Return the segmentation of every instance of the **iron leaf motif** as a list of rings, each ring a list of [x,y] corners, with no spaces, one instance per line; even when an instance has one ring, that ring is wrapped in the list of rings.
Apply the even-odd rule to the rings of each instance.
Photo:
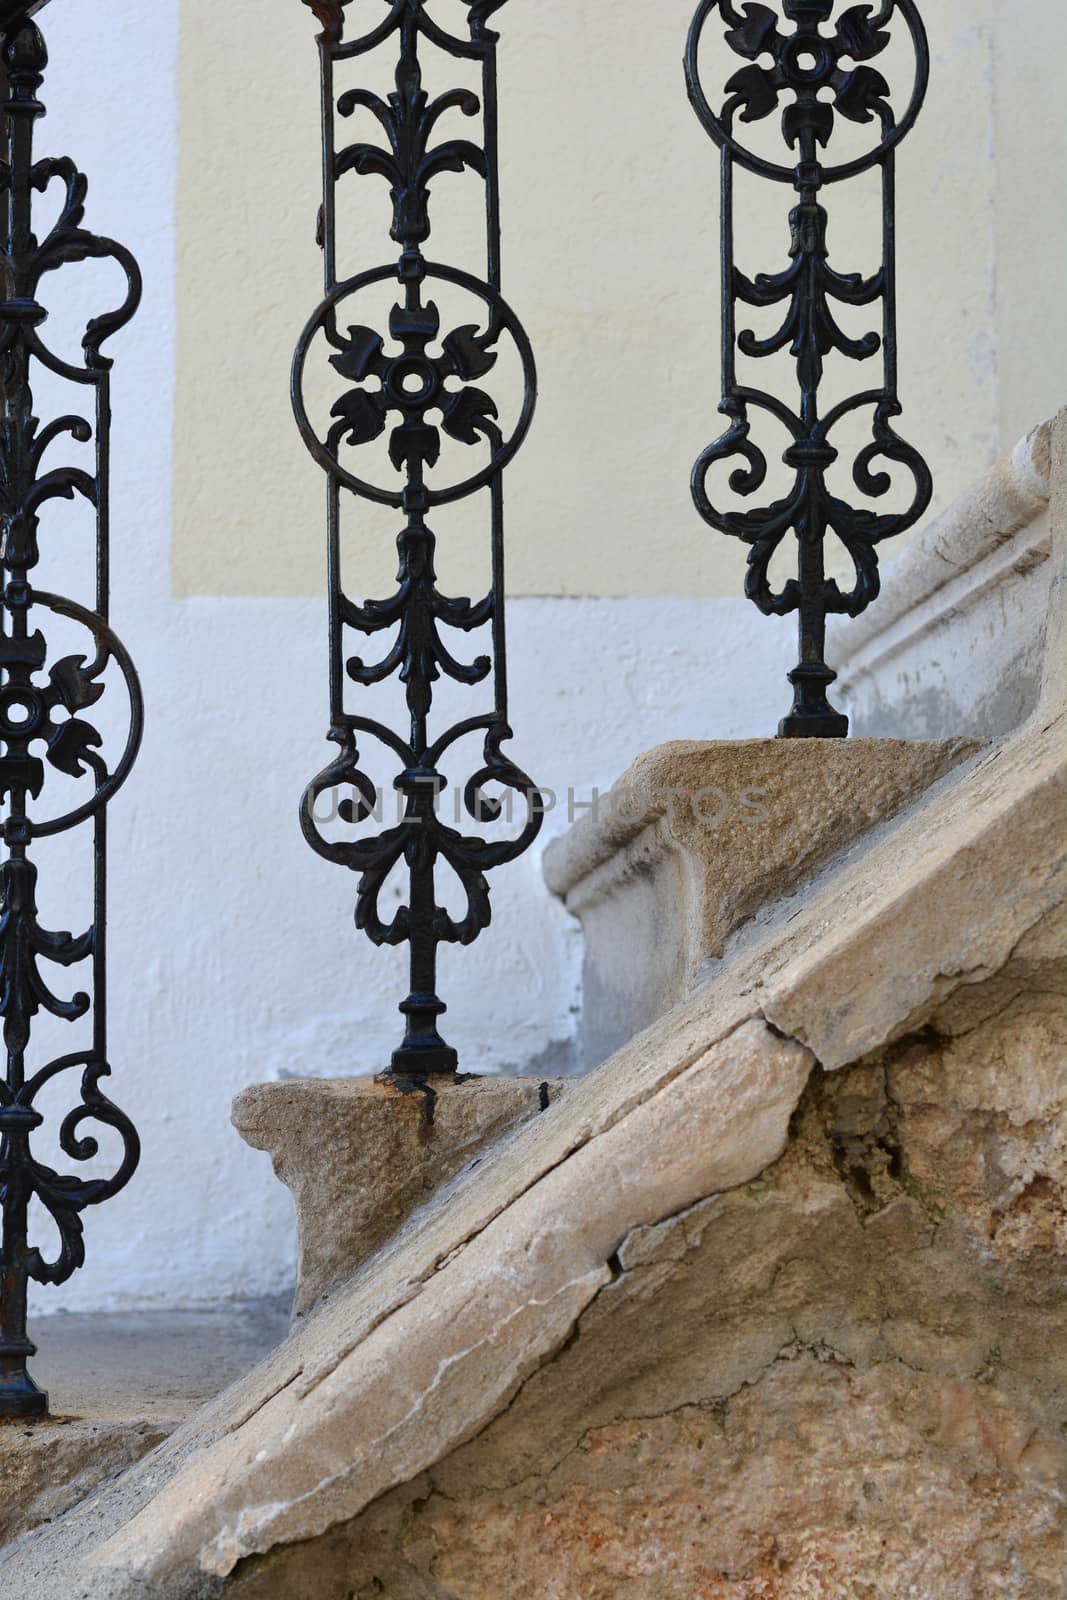
[[[437,339],[441,320],[433,302],[416,308],[395,305],[390,321],[391,335],[403,347],[400,354],[387,355],[382,335],[360,324],[349,328],[346,338],[333,333],[338,350],[329,360],[339,375],[357,384],[373,384],[377,387],[348,389],[334,404],[330,414],[336,419],[327,436],[327,446],[335,455],[343,441],[352,447],[370,443],[385,431],[390,413],[402,416],[390,437],[390,457],[399,472],[415,461],[432,468],[440,456],[440,434],[437,426],[426,419],[430,412],[440,412],[443,430],[458,441],[474,446],[484,437],[495,450],[502,443],[495,400],[470,382],[487,374],[496,365],[497,353],[489,348],[495,330],[480,335],[476,325],[465,325],[448,333],[441,342],[441,354],[431,355],[427,347]],[[465,386],[457,390],[445,386],[453,377]]]
[[[839,113],[853,121],[868,122],[877,114],[883,115],[888,122],[891,115],[887,102],[890,91],[889,86],[880,73],[866,66],[860,66],[844,75],[837,88],[835,103]]]
[[[837,33],[845,53],[861,61],[868,60],[881,53],[890,43],[891,35],[887,30],[874,24],[871,5],[859,5],[848,9],[841,14],[837,23]]]
[[[880,349],[881,339],[875,331],[856,339],[843,333],[831,308],[831,300],[857,307],[877,301],[883,292],[884,275],[880,272],[865,280],[860,274],[840,274],[830,267],[827,240],[828,214],[820,204],[797,205],[790,216],[792,266],[778,275],[758,274],[753,281],[735,269],[734,282],[737,298],[755,306],[769,306],[786,299],[790,302],[787,316],[776,334],[758,339],[749,329],[739,333],[738,348],[748,357],[772,356],[788,344],[804,389],[816,389],[823,375],[823,358],[833,350],[857,360],[869,359]]]
[[[4,1040],[7,1051],[24,1051],[29,1042],[32,1019],[42,1008],[56,1017],[72,1021],[86,1014],[90,1003],[88,994],[76,993],[71,1000],[61,1000],[51,992],[40,971],[39,962],[45,960],[65,967],[84,960],[93,950],[93,930],[75,938],[68,932],[47,932],[39,924],[36,900],[37,868],[27,860],[9,859],[0,864],[0,1013],[4,1020]]]
[[[737,54],[754,59],[769,50],[773,50],[779,39],[776,14],[765,5],[749,3],[741,7],[745,20],[724,33],[726,41]]]
[[[384,100],[367,89],[353,89],[340,96],[337,107],[340,116],[349,117],[359,106],[373,113],[388,138],[388,149],[366,143],[354,143],[339,153],[334,164],[337,178],[352,170],[362,175],[377,174],[388,180],[394,209],[391,238],[408,249],[422,243],[430,236],[429,185],[433,178],[446,171],[462,173],[467,167],[485,177],[486,166],[483,148],[468,140],[453,138],[432,146],[430,140],[443,114],[454,109],[469,117],[476,117],[481,109],[477,95],[461,88],[440,95],[431,101],[423,86],[417,47],[417,13],[409,10],[403,24],[403,46],[395,77],[396,89]]]

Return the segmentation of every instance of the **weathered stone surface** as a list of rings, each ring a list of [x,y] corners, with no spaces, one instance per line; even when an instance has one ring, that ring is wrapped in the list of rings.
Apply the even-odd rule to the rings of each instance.
[[[175,1423],[93,1420],[62,1417],[31,1423],[0,1421],[0,1545],[57,1517],[84,1499],[97,1485],[137,1461],[168,1435]]]
[[[545,880],[581,921],[585,939],[580,1054],[592,1066],[681,1001],[724,953],[729,937],[766,904],[792,899],[821,866],[842,855],[873,827],[890,819],[980,747],[972,741],[910,742],[892,740],[790,741],[772,739],[713,743],[675,742],[641,756],[591,814],[545,852]]]
[[[230,1587],[241,1600],[494,1600],[503,1594],[590,1600],[1060,1600],[1067,1589],[1065,1497],[1067,1493],[1067,1345],[1060,1334],[1067,1309],[1064,1147],[1067,1137],[1067,991],[1055,962],[1037,964],[1041,986],[1021,990],[1004,1010],[1002,984],[971,996],[987,1016],[974,1026],[939,1014],[925,1040],[902,1043],[837,1076],[816,1075],[802,1101],[785,1156],[756,1182],[630,1236],[618,1253],[618,1273],[582,1314],[573,1339],[525,1383],[506,1411],[475,1439],[329,1536],[240,1569]]]
[[[427,1481],[379,1506],[348,1549],[336,1535],[307,1557],[305,1573],[285,1559],[233,1586],[242,1600],[494,1600],[505,1594],[572,1600],[925,1600],[1059,1600],[1063,1592],[1054,1472],[1029,1439],[1030,1422],[973,1382],[947,1386],[890,1366],[857,1372],[828,1352],[786,1351],[760,1384],[723,1406],[692,1405],[667,1414],[590,1430],[555,1472],[516,1491],[447,1499]]]
[[[1034,717],[1050,720],[1067,707],[1067,407],[1052,423],[1050,447],[1050,503],[1053,567],[1047,616],[1044,631],[1044,665],[1042,677],[1042,697]]]
[[[612,1276],[607,1261],[633,1226],[663,1218],[702,1195],[744,1183],[776,1158],[784,1146],[789,1119],[811,1068],[807,1052],[749,1023],[517,1200],[470,1243],[448,1271],[437,1272],[418,1297],[368,1334],[357,1350],[316,1377],[288,1386],[176,1478],[104,1553],[103,1559],[124,1562],[143,1586],[159,1580],[176,1557],[222,1576],[243,1557],[284,1541],[319,1533],[441,1455],[452,1441],[457,1404],[468,1413],[465,1433],[492,1418],[549,1350],[564,1343],[581,1311]],[[279,1457],[273,1442],[283,1436],[287,1446]]]
[[[760,999],[764,1016],[786,1034],[809,1044],[824,1067],[833,1069],[855,1061],[879,1045],[921,1028],[945,998],[998,972],[1027,933],[1067,899],[1067,720],[1061,712],[1026,735],[978,760],[962,782],[931,803],[904,851],[892,849],[899,835],[869,853],[859,871],[839,874],[838,918],[824,929],[817,949],[795,946],[788,960],[769,973]],[[881,863],[887,881],[876,889],[869,874],[874,863]]]
[[[249,1144],[270,1154],[276,1174],[292,1191],[297,1212],[298,1276],[293,1314],[302,1315],[384,1245],[419,1207],[509,1131],[538,1115],[565,1090],[565,1082],[503,1077],[439,1081],[436,1089],[407,1093],[372,1079],[326,1080],[288,1080],[249,1087],[234,1101],[233,1124]]]

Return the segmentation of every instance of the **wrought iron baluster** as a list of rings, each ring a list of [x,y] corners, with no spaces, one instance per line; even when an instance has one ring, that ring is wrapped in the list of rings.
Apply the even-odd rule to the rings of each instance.
[[[685,61],[689,97],[697,115],[722,152],[723,398],[720,409],[731,421],[727,432],[700,455],[693,472],[693,496],[701,516],[713,527],[750,545],[746,593],[766,615],[799,614],[800,661],[791,674],[795,705],[778,727],[782,737],[845,737],[849,719],[831,706],[826,694],[836,675],[825,663],[826,617],[834,612],[857,617],[880,593],[878,545],[912,526],[930,505],[932,478],[922,457],[891,426],[902,410],[897,393],[895,274],[895,152],[921,110],[930,71],[926,34],[914,0],[891,0],[841,7],[832,0],[781,0],[780,11],[762,4],[701,0],[690,32]],[[734,166],[795,188],[787,267],[749,279],[734,263]],[[841,273],[831,266],[825,189],[876,167],[882,171],[883,259],[875,274]],[[911,474],[915,490],[905,511],[880,514],[837,497],[826,476],[839,454],[830,437],[842,419],[864,406],[873,410],[872,439],[853,461],[852,477],[861,494],[876,499],[891,491],[891,476],[870,469],[877,458],[898,463]],[[785,426],[793,439],[783,458],[796,477],[786,496],[761,509],[724,511],[713,502],[707,482],[713,467],[735,460],[729,486],[740,496],[756,495],[767,477],[767,456],[752,435],[752,411],[768,413]],[[825,358],[833,352],[860,362],[881,355],[883,382],[823,411],[819,402]],[[795,408],[768,392],[738,383],[736,355],[762,359],[788,348],[795,361],[801,402]],[[887,48],[898,19],[908,30],[917,62],[913,93],[899,121],[890,100],[891,88],[872,62]],[[747,63],[725,83],[725,98],[715,111],[701,80],[700,52],[709,28],[717,22],[730,49]],[[781,108],[784,143],[797,153],[792,167],[768,159],[744,144],[735,124],[759,122]],[[882,305],[882,330],[854,339],[842,330],[833,305]],[[847,160],[834,160],[833,141],[840,120],[876,126],[870,149]],[[757,307],[786,306],[778,331],[764,338],[736,329],[738,302]],[[831,531],[844,546],[855,570],[855,585],[845,593],[825,572],[825,539]],[[791,529],[798,544],[798,576],[775,591],[769,573],[772,558]]]
[[[499,188],[497,150],[497,34],[487,25],[506,0],[464,0],[436,7],[421,0],[389,0],[388,12],[365,34],[345,39],[346,0],[305,0],[324,27],[320,38],[324,179],[319,238],[324,252],[325,298],[299,338],[293,369],[293,407],[306,444],[327,475],[331,738],[340,753],[309,785],[300,808],[304,834],[317,853],[358,873],[356,923],[376,945],[409,945],[411,990],[400,1006],[407,1028],[388,1073],[405,1081],[458,1071],[457,1053],[439,1033],[438,950],[443,943],[470,944],[491,922],[487,871],[514,860],[530,846],[543,823],[543,798],[501,747],[513,737],[508,718],[504,600],[503,472],[526,436],[536,399],[536,371],[527,335],[501,296]],[[482,493],[489,498],[492,567],[489,592],[479,600],[449,597],[437,587],[435,535],[428,520],[436,507]],[[342,514],[360,499],[395,508],[401,515],[397,588],[392,597],[357,604],[344,591],[341,574]],[[338,279],[336,231],[337,190],[355,175],[387,180],[393,211],[391,238],[400,250],[397,262]],[[431,184],[445,170],[485,186],[486,258],[484,278],[428,259],[423,249],[431,233]],[[335,841],[325,837],[314,812],[321,796],[348,790],[337,811],[348,824],[367,824],[378,798],[360,757],[356,737],[377,740],[400,766],[394,781],[404,810],[396,826],[358,840]],[[464,734],[483,737],[482,764],[461,782],[466,815],[483,825],[500,820],[503,803],[486,788],[517,796],[524,816],[511,837],[484,838],[447,825],[438,805],[447,757]],[[405,685],[409,727],[404,734],[346,708],[345,678],[367,689],[397,675]],[[347,385],[330,412],[333,424],[315,429],[305,399],[305,367],[315,340],[324,341],[333,370]],[[441,731],[433,728],[434,685],[443,674],[465,685],[492,684],[490,708]],[[480,385],[495,366],[505,339],[517,350],[525,381],[521,411],[509,432],[500,427],[498,404]],[[396,50],[395,89],[385,99],[360,86],[337,94],[336,68],[382,49]],[[422,43],[481,69],[481,94],[459,87],[431,96],[423,84]],[[397,299],[385,330],[359,322],[358,297],[383,282],[397,284]],[[387,432],[392,474],[382,482],[358,474],[352,456]],[[431,297],[436,283],[461,291],[472,302],[468,321],[448,329]],[[382,142],[336,145],[339,119],[368,112],[379,124]],[[458,660],[443,634],[489,628],[493,654]],[[443,433],[473,453],[469,475],[447,481],[439,461]],[[345,658],[346,630],[392,639],[376,662]],[[387,921],[379,904],[387,879],[398,866],[407,873],[408,901]],[[438,901],[441,868],[456,875],[465,897],[464,913],[454,917]],[[459,38],[438,18],[465,8],[467,35]]]
[[[100,1091],[108,1074],[106,1008],[106,805],[128,775],[139,746],[142,722],[140,690],[131,660],[108,623],[110,362],[100,346],[133,316],[140,298],[140,272],[126,248],[83,228],[87,181],[68,158],[34,160],[34,129],[45,108],[37,98],[48,59],[42,36],[23,6],[0,13],[0,84],[3,154],[0,170],[4,236],[0,267],[4,295],[0,308],[0,702],[0,794],[4,856],[0,864],[0,1002],[7,1069],[0,1085],[0,1415],[31,1416],[47,1411],[47,1398],[26,1371],[35,1349],[26,1331],[27,1280],[60,1285],[85,1261],[81,1212],[114,1196],[130,1180],[139,1159],[139,1141],[129,1118]],[[40,331],[48,313],[37,297],[45,274],[86,258],[113,259],[127,276],[123,304],[90,322],[83,338],[84,366],[73,365],[50,350]],[[38,921],[33,843],[92,821],[94,876],[92,922],[82,934],[48,931]],[[94,508],[96,523],[96,593],[92,607],[33,587],[31,578],[39,562],[40,512],[55,498],[82,499]],[[112,1128],[122,1144],[121,1159],[107,1178],[58,1174],[35,1157],[31,1139],[45,1121],[35,1103],[45,1087],[72,1071],[81,1071],[80,1100],[62,1119],[59,1146],[71,1161],[91,1161],[98,1153],[97,1140],[82,1128],[93,1122]],[[103,739],[85,714],[105,693],[105,672],[113,661],[125,681],[131,714],[125,748],[112,767],[102,752]],[[93,393],[93,419],[62,414],[43,428],[35,415],[31,383],[35,366]],[[31,1060],[33,1021],[42,1012],[72,1023],[85,1022],[83,1047],[39,1065]],[[61,1245],[52,1261],[31,1241],[29,1208],[35,1199],[51,1214]],[[91,991],[62,997],[42,965],[73,966],[86,962],[91,972]],[[34,193],[44,194],[55,181],[64,193],[59,216],[40,241],[33,232]],[[95,469],[45,464],[44,457],[65,439],[95,446]],[[85,633],[86,653],[58,656],[47,636],[59,617]],[[45,815],[59,773],[77,784],[64,808]]]

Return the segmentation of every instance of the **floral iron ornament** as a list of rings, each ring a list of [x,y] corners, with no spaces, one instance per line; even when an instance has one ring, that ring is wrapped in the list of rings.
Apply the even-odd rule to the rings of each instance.
[[[723,413],[731,420],[727,432],[700,455],[693,473],[693,498],[705,522],[750,545],[746,593],[766,615],[799,614],[800,661],[791,674],[795,704],[778,729],[783,737],[845,737],[849,719],[831,706],[826,694],[836,675],[824,662],[827,615],[859,615],[877,598],[880,586],[878,546],[914,525],[930,503],[931,473],[917,451],[896,434],[892,424],[899,414],[895,304],[895,151],[922,109],[930,57],[922,21],[912,0],[835,7],[835,0],[781,0],[784,17],[764,4],[701,0],[685,53],[687,85],[696,114],[722,151]],[[789,266],[750,278],[734,264],[734,165],[794,188],[798,197],[789,215]],[[830,267],[829,213],[821,198],[827,187],[877,167],[882,174],[883,260],[871,277]],[[839,454],[831,436],[844,418],[862,409],[871,411],[871,440],[853,459],[852,479],[862,495],[878,501],[894,486],[889,472],[871,470],[877,460],[899,464],[914,481],[911,502],[903,511],[879,513],[834,494],[827,477]],[[711,499],[709,476],[720,464],[738,461],[728,483],[741,498],[757,494],[767,478],[767,457],[753,436],[753,411],[771,415],[792,437],[783,459],[795,478],[785,496],[759,509],[723,511]],[[797,406],[737,381],[737,353],[759,360],[789,349],[801,395]],[[861,362],[881,356],[882,382],[824,409],[820,402],[825,362],[833,353]],[[899,119],[892,106],[890,86],[873,62],[883,55],[901,22],[911,38],[917,65],[911,99]],[[729,49],[746,62],[725,84],[725,101],[715,111],[699,75],[702,44],[716,22]],[[744,144],[736,124],[759,122],[779,112],[784,143],[796,156],[792,166],[770,160]],[[779,328],[765,338],[736,327],[738,302],[755,307],[784,307]],[[836,307],[881,306],[881,329],[855,338],[844,333]],[[826,535],[835,534],[850,557],[856,581],[847,591],[826,574]],[[770,575],[771,561],[791,530],[797,540],[799,574],[776,590]],[[845,160],[832,159],[836,139],[849,124],[872,124],[870,148]]]
[[[26,1331],[27,1283],[62,1284],[85,1262],[82,1213],[118,1193],[131,1178],[139,1158],[139,1141],[130,1120],[101,1090],[108,1074],[106,1010],[106,805],[127,777],[139,746],[142,722],[141,694],[131,659],[108,623],[110,363],[100,346],[132,317],[140,299],[140,272],[126,248],[83,227],[87,182],[71,160],[33,158],[34,124],[45,111],[37,96],[48,60],[44,40],[22,7],[0,13],[0,108],[3,148],[0,189],[5,239],[0,259],[0,571],[0,810],[4,856],[0,863],[0,1005],[7,1068],[0,1082],[0,1416],[33,1416],[47,1411],[47,1398],[26,1371],[35,1350]],[[39,331],[48,313],[37,297],[46,274],[89,258],[114,260],[126,277],[123,304],[89,323],[83,338],[83,365],[72,364],[51,351]],[[94,824],[92,924],[80,934],[46,929],[39,920],[33,844],[90,821]],[[41,515],[56,498],[91,505],[96,520],[96,590],[93,609],[33,586],[41,556]],[[112,1130],[122,1150],[106,1176],[60,1175],[34,1153],[33,1140],[46,1121],[37,1105],[43,1090],[80,1071],[80,1100],[61,1120],[57,1143],[65,1158],[88,1164],[100,1153],[87,1124]],[[31,383],[34,367],[93,392],[93,419],[63,414],[42,428],[35,414]],[[112,765],[104,754],[106,742],[89,715],[104,695],[112,663],[124,683],[130,712],[124,747]],[[82,1046],[55,1058],[32,1061],[36,1025],[43,1016],[84,1027]],[[34,198],[55,183],[63,194],[58,217],[39,241],[33,230]],[[34,1202],[48,1213],[60,1242],[51,1257],[30,1241],[30,1207]],[[95,447],[94,469],[45,464],[62,440]],[[59,970],[88,963],[91,989],[67,996]],[[84,635],[85,652],[60,655],[48,639],[61,627]]]
[[[387,0],[388,11],[370,32],[345,40],[346,0],[305,0],[320,21],[325,194],[319,223],[327,293],[298,341],[293,370],[293,405],[302,436],[327,476],[331,729],[339,753],[307,788],[300,811],[304,834],[317,853],[358,873],[356,923],[377,946],[409,945],[410,992],[400,1006],[407,1028],[386,1075],[410,1084],[458,1071],[458,1056],[439,1033],[438,947],[473,942],[492,920],[487,872],[521,856],[543,823],[543,798],[502,748],[509,739],[504,616],[503,471],[527,435],[536,396],[535,367],[527,335],[501,296],[496,35],[487,22],[506,0],[465,0],[467,36],[447,31],[424,0]],[[492,571],[489,592],[479,600],[448,596],[437,587],[436,539],[428,520],[435,508],[482,493],[490,502]],[[398,586],[389,598],[353,601],[342,583],[343,516],[361,499],[394,508],[400,515]],[[428,260],[422,249],[431,234],[431,184],[443,172],[464,175],[485,189],[486,278]],[[339,281],[335,222],[338,188],[353,175],[386,181],[398,260]],[[319,818],[325,796],[345,825],[365,827],[381,811],[356,738],[397,763],[398,823],[362,838],[327,838]],[[346,680],[365,690],[397,677],[404,687],[409,725],[404,735],[347,707]],[[435,686],[443,676],[473,688],[491,679],[489,707],[439,731],[431,730]],[[395,90],[384,97],[359,86],[337,93],[337,69],[392,43],[396,47]],[[463,810],[485,833],[446,823],[438,800],[461,741],[472,734],[483,743],[476,771],[459,773]],[[461,87],[432,96],[423,85],[422,41],[480,71],[481,93]],[[316,343],[342,387],[323,426],[313,424],[305,394],[305,367]],[[512,426],[503,425],[497,401],[486,387],[506,345],[516,354],[523,379],[522,403]],[[395,286],[396,298],[383,329],[350,313],[381,285]],[[447,636],[487,629],[492,651],[463,662]],[[381,136],[337,147],[337,124],[356,115]],[[349,634],[390,637],[377,660],[346,654]],[[449,327],[431,295],[435,291],[470,307],[467,318]],[[406,881],[407,902],[383,912],[388,881],[399,871]],[[459,885],[461,904],[451,911],[441,904],[438,885],[443,873]],[[375,474],[360,461],[378,440],[387,457]]]

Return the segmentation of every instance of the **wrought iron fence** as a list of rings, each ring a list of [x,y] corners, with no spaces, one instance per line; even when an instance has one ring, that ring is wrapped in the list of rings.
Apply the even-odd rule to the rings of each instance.
[[[778,728],[784,737],[844,737],[849,719],[831,706],[826,691],[837,676],[825,663],[827,615],[860,615],[880,593],[878,545],[913,526],[929,505],[932,479],[923,458],[891,426],[902,410],[897,391],[895,212],[895,151],[920,114],[929,76],[929,51],[923,23],[913,0],[882,0],[835,11],[835,0],[781,0],[781,9],[730,0],[700,0],[685,53],[689,97],[701,123],[721,148],[723,413],[730,419],[729,429],[698,458],[693,475],[693,498],[702,517],[713,527],[750,545],[745,593],[768,615],[799,614],[800,661],[791,674],[795,703]],[[789,219],[788,265],[750,278],[736,263],[734,236],[735,169],[739,167],[796,191]],[[882,260],[875,273],[840,272],[830,265],[828,190],[873,169],[881,173]],[[864,408],[872,412],[871,440],[854,458],[851,477],[863,496],[878,499],[891,491],[891,473],[871,470],[876,460],[899,463],[913,477],[914,493],[905,511],[880,514],[836,494],[828,476],[839,454],[832,437],[843,420]],[[713,468],[734,461],[729,487],[740,497],[756,496],[768,478],[767,454],[753,433],[754,412],[783,424],[791,440],[783,459],[794,480],[782,497],[758,509],[725,510],[712,501],[707,481]],[[824,408],[821,403],[826,358],[833,353],[861,362],[881,356],[882,382]],[[761,361],[787,349],[795,362],[799,405],[738,381],[738,354]],[[915,53],[914,86],[899,118],[885,76],[870,64],[891,46],[896,23],[902,23]],[[717,26],[729,53],[747,63],[728,78],[721,95],[709,95],[702,77],[702,50]],[[736,125],[757,125],[780,110],[784,145],[796,155],[790,163],[760,149]],[[835,304],[850,307],[881,306],[881,330],[853,337],[844,331]],[[756,308],[785,307],[778,327],[763,337],[737,326],[739,303]],[[849,556],[856,580],[846,591],[826,570],[826,536],[835,534]],[[770,564],[791,530],[798,541],[798,575],[775,588]],[[833,150],[848,124],[875,127],[869,147],[839,159]]]
[[[100,1089],[108,1074],[106,992],[107,804],[130,772],[141,738],[142,706],[136,671],[108,621],[110,362],[101,345],[135,314],[141,289],[138,267],[126,248],[83,227],[88,181],[69,158],[34,159],[34,129],[45,109],[37,97],[48,61],[43,37],[23,5],[0,11],[0,104],[3,301],[0,305],[0,563],[4,575],[0,606],[0,791],[4,856],[0,865],[0,1002],[7,1069],[0,1085],[0,1212],[2,1216],[2,1282],[0,1286],[0,1415],[33,1416],[47,1410],[47,1398],[26,1371],[35,1350],[26,1330],[27,1283],[61,1284],[84,1263],[82,1211],[115,1195],[130,1180],[139,1159],[139,1141],[130,1120]],[[115,260],[127,278],[121,306],[88,322],[80,366],[48,347],[41,330],[48,313],[38,296],[47,273],[90,258]],[[92,920],[81,934],[49,931],[38,920],[34,845],[85,823],[93,825]],[[96,529],[95,595],[91,606],[35,587],[43,509],[55,499],[82,500],[94,509]],[[59,1174],[35,1156],[31,1143],[46,1121],[37,1106],[44,1092],[80,1071],[80,1099],[58,1123],[58,1147],[73,1162],[93,1162],[100,1152],[87,1124],[112,1129],[122,1154],[107,1176]],[[110,665],[124,682],[130,709],[124,747],[111,766],[102,752],[106,742],[87,714],[105,693]],[[35,413],[31,383],[42,373],[89,391],[91,417],[62,413],[42,427]],[[34,1061],[35,1021],[43,1014],[83,1028],[84,1042],[74,1052]],[[58,995],[44,964],[64,968],[88,964],[90,991]],[[39,240],[34,232],[35,199],[55,184],[61,195],[59,215]],[[33,1239],[32,1203],[49,1215],[60,1243],[52,1256]],[[46,459],[62,445],[92,447],[93,466],[49,464]],[[64,630],[68,640],[81,634],[85,651],[60,654]]]
[[[467,0],[466,37],[448,32],[421,0],[395,0],[371,31],[345,39],[346,0],[305,0],[324,27],[320,36],[324,185],[320,224],[326,295],[299,339],[293,369],[293,402],[301,434],[327,476],[327,517],[331,738],[339,753],[308,787],[301,809],[303,832],[317,853],[358,873],[356,924],[377,946],[409,945],[411,990],[400,1006],[407,1026],[388,1073],[405,1084],[458,1071],[458,1055],[439,1033],[438,952],[442,944],[470,945],[491,922],[488,871],[514,860],[531,845],[543,821],[543,801],[531,781],[502,749],[510,738],[505,640],[503,473],[527,434],[536,398],[535,362],[526,333],[502,297],[497,119],[497,35],[488,22],[506,0]],[[480,495],[488,498],[491,584],[480,600],[451,597],[437,588],[435,534],[428,521],[439,507]],[[345,590],[342,572],[343,517],[362,501],[391,507],[400,515],[398,585],[391,596],[357,603]],[[424,249],[431,233],[431,183],[443,172],[460,173],[485,188],[485,276],[428,259]],[[398,260],[338,279],[339,194],[358,175],[387,183]],[[366,824],[376,809],[376,792],[356,741],[371,741],[393,761],[403,813],[397,825],[360,840],[328,838],[315,813],[321,796],[348,792],[335,808],[348,825]],[[466,815],[486,829],[481,835],[448,825],[437,801],[460,740],[474,733],[482,740],[482,758],[460,783]],[[405,687],[408,725],[404,733],[348,708],[345,682],[367,690],[397,676]],[[431,727],[435,684],[443,675],[469,687],[492,684],[487,708],[439,729]],[[523,395],[512,424],[502,426],[499,402],[483,386],[506,345],[518,357]],[[395,89],[382,97],[360,82],[339,91],[338,71],[381,50],[395,51]],[[480,83],[431,95],[423,85],[423,45],[472,67]],[[342,387],[324,422],[316,426],[307,396],[309,355],[318,344]],[[373,636],[393,629],[392,643],[373,663],[345,653],[351,633]],[[488,629],[488,652],[462,662],[443,636]],[[377,285],[396,285],[396,298],[383,327],[363,321]],[[357,115],[376,126],[377,137],[338,145],[339,122]],[[390,916],[382,909],[387,880],[398,871],[406,875],[407,900]],[[440,903],[441,874],[450,872],[462,887],[463,907],[455,913]],[[512,832],[498,828],[507,792],[518,796],[523,814]],[[361,458],[388,430],[387,455],[378,475]],[[464,309],[449,326],[431,295],[445,293]],[[443,459],[443,443],[459,444],[473,459],[457,469]],[[456,136],[466,118],[470,137]]]

